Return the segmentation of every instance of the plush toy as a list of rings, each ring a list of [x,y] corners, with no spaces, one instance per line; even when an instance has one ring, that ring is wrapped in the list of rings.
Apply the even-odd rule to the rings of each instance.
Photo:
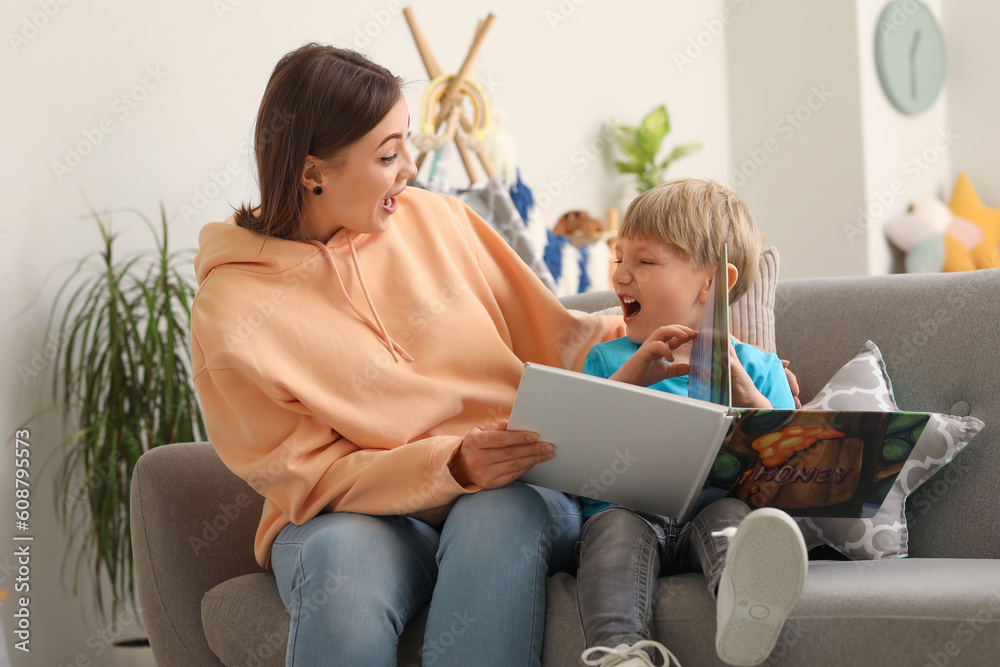
[[[949,234],[957,237],[970,249],[972,266],[977,269],[1000,267],[1000,209],[990,209],[980,200],[971,183],[964,173],[960,173],[948,207],[956,219],[972,224],[971,228],[967,225],[960,225],[959,229],[953,231],[949,229]],[[945,270],[963,270],[946,268]]]
[[[559,219],[554,227],[553,232],[567,237],[574,246],[579,247],[600,240],[604,231],[602,222],[593,218],[586,211],[574,210],[565,213]]]
[[[964,173],[958,179],[949,205],[930,195],[917,199],[906,214],[888,221],[885,226],[886,235],[892,243],[906,253],[905,270],[912,273],[967,271],[982,268],[1000,267],[998,248],[1000,241],[1000,210],[988,209],[979,199]]]

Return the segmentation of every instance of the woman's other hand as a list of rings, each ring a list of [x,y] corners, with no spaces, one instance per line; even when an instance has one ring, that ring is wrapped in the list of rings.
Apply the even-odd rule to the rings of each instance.
[[[799,395],[800,388],[796,377],[789,367],[790,363],[788,360],[781,360],[788,380],[791,392],[792,393],[796,409],[803,407]]]
[[[484,489],[499,488],[517,479],[537,463],[551,459],[553,455],[552,443],[538,441],[537,434],[526,431],[506,431],[508,423],[506,419],[494,424],[488,424],[471,429],[464,437],[458,450],[449,465],[453,477],[462,486],[474,485]]]

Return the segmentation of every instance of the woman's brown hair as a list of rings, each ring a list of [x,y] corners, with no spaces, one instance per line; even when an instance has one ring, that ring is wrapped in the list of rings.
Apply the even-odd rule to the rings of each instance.
[[[314,43],[309,43],[283,56],[274,68],[263,95],[256,121],[254,136],[254,148],[260,187],[260,208],[243,205],[235,211],[235,220],[239,226],[270,236],[293,239],[298,231],[302,197],[307,193],[299,180],[307,155],[336,161],[341,151],[370,132],[389,112],[402,97],[401,79],[357,52]]]

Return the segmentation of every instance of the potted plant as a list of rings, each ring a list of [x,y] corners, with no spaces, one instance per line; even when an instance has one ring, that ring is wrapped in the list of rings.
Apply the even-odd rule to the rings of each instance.
[[[160,204],[160,235],[151,221],[139,211],[129,209],[148,226],[155,240],[155,251],[141,251],[118,260],[114,244],[117,235],[95,210],[90,211],[103,239],[103,250],[87,253],[58,290],[46,330],[46,339],[59,341],[60,348],[52,364],[54,402],[63,408],[63,421],[69,434],[59,451],[55,493],[57,512],[70,539],[61,570],[64,577],[72,560],[73,592],[76,596],[81,575],[89,575],[95,591],[95,605],[103,621],[110,610],[112,623],[137,610],[130,535],[129,486],[136,461],[147,449],[169,443],[208,439],[190,373],[189,339],[190,306],[195,290],[178,268],[189,263],[194,250],[169,251],[166,212]],[[72,289],[72,295],[60,310],[64,293]],[[101,592],[109,581],[110,600]],[[60,311],[56,332],[49,335]]]
[[[663,174],[673,161],[697,151],[702,145],[698,142],[692,142],[676,147],[660,161],[656,161],[663,141],[670,128],[669,118],[665,106],[660,105],[648,113],[636,128],[612,122],[612,129],[620,149],[626,159],[615,162],[619,173],[635,174],[636,178],[636,186],[639,194],[664,182]]]

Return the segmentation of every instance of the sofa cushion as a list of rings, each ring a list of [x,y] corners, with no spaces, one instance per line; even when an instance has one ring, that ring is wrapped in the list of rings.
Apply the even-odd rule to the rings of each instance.
[[[981,667],[986,656],[1000,655],[1000,560],[907,559],[857,562],[811,561],[804,589],[767,664],[787,667],[878,664],[882,667],[909,667],[936,663],[957,667]],[[202,619],[210,644],[225,664],[246,667],[282,667],[289,622],[271,574],[251,574],[220,584],[206,594],[202,606]],[[703,667],[724,667],[715,654],[715,606],[699,573],[660,578],[655,637],[676,654],[682,664]],[[558,574],[547,579],[547,605],[543,667],[578,665],[584,642],[576,601],[576,580],[568,574]],[[400,640],[399,666],[417,667],[426,609],[409,623]],[[891,646],[884,638],[893,637]]]
[[[985,425],[979,419],[932,413],[901,471],[875,515],[870,518],[796,518],[809,548],[824,543],[855,559],[871,559],[907,556],[908,534],[905,507],[906,498],[960,452]],[[831,410],[898,411],[890,379],[879,348],[869,340],[862,351],[837,372],[815,398],[803,405],[803,409]]]
[[[201,620],[209,646],[225,665],[244,667],[284,667],[290,618],[281,600],[273,574],[263,572],[236,577],[217,585],[205,594],[201,606]],[[427,612],[426,604],[408,623],[401,636],[397,652],[399,665],[418,666]]]

